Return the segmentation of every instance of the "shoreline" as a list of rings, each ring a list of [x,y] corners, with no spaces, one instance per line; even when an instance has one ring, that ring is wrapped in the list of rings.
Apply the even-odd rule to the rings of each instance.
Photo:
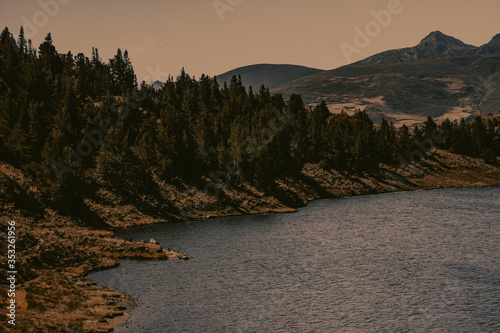
[[[500,187],[500,168],[496,167],[491,167],[497,171],[492,173],[480,170],[466,169],[450,170],[433,173],[427,173],[424,170],[423,174],[416,173],[406,179],[410,183],[415,185],[411,186],[378,191],[373,191],[369,189],[364,193],[348,193],[341,195],[320,196],[306,201],[305,204],[294,208],[290,207],[277,209],[259,210],[243,213],[228,213],[222,214],[212,211],[200,212],[200,217],[193,220],[197,221],[234,216],[265,215],[287,213],[295,213],[300,208],[306,207],[309,203],[317,200],[341,198],[354,197],[366,195],[376,195],[388,193],[404,192],[423,191],[441,189],[494,187]],[[121,230],[138,227],[142,227],[149,224],[139,224],[132,227],[119,228],[117,232]],[[177,222],[183,221],[162,221],[154,224],[159,224]],[[467,160],[472,160],[472,158],[466,157],[462,157]]]
[[[340,197],[333,197],[320,198],[307,202],[310,203],[319,200],[337,199],[358,197],[368,195],[377,195],[404,192],[428,191],[433,190],[444,189],[477,188],[500,187],[500,182],[495,184],[489,185],[484,185],[474,186],[476,185],[456,187],[455,186],[443,187],[439,187],[421,188],[406,190],[399,190],[384,192],[351,195]],[[277,211],[261,212],[245,214],[235,215],[211,216],[208,218],[197,219],[194,221],[200,221],[228,217],[246,216],[257,215],[270,215],[277,214],[294,213],[298,212],[298,209],[307,207],[307,205],[295,209],[291,209],[288,211]],[[114,328],[115,329],[125,324],[129,320],[131,316],[130,311],[132,310],[133,306],[131,308],[127,308],[127,316],[124,321],[117,324]],[[133,227],[123,228],[117,231],[118,232],[121,230],[132,228],[137,228],[144,227],[152,224],[146,224],[142,225],[138,225]],[[179,222],[184,222],[182,221],[172,221],[168,222],[160,222],[156,224],[163,224]],[[103,268],[102,270],[110,269],[108,268]],[[131,300],[132,304],[134,301],[132,298]],[[128,298],[130,296],[125,294]]]
[[[16,316],[25,321],[27,326],[19,326],[20,331],[30,327],[41,330],[62,331],[72,325],[82,332],[109,332],[126,323],[134,302],[127,294],[97,284],[86,279],[89,273],[117,267],[122,259],[166,260],[186,258],[186,254],[163,248],[157,244],[130,241],[116,236],[116,232],[133,227],[182,221],[174,212],[161,219],[142,214],[135,207],[120,205],[107,206],[100,203],[88,203],[95,213],[104,218],[109,228],[104,230],[78,225],[70,218],[61,216],[49,210],[41,221],[29,220],[11,207],[8,218],[20,220],[29,227],[25,233],[28,240],[35,237],[42,246],[26,254],[27,260],[18,264],[26,266],[35,271],[35,277],[19,284],[19,311]],[[251,184],[240,184],[222,189],[223,197],[218,200],[210,199],[195,189],[186,186],[184,191],[171,191],[171,199],[177,208],[194,203],[199,199],[211,200],[206,210],[195,211],[190,217],[197,220],[225,217],[264,214],[291,213],[315,200],[419,190],[500,186],[500,167],[488,165],[479,160],[438,150],[431,160],[423,166],[408,166],[407,170],[396,169],[382,166],[382,170],[397,174],[402,173],[409,174],[407,178],[395,179],[383,177],[382,173],[358,175],[352,175],[332,170],[323,170],[318,165],[309,164],[305,166],[300,177],[276,180],[277,186],[274,192],[264,192]],[[47,257],[51,260],[32,269],[32,260],[40,261]],[[0,166],[0,172],[7,170],[5,166]]]
[[[214,215],[192,219],[192,221],[202,221],[230,217],[256,216],[263,215],[286,214],[290,214],[297,213],[299,209],[306,208],[308,204],[318,200],[322,200],[337,199],[358,197],[365,196],[387,194],[403,192],[411,192],[424,191],[452,189],[467,188],[477,188],[500,187],[500,182],[497,184],[477,185],[463,186],[435,187],[424,188],[406,189],[383,192],[370,193],[341,196],[323,197],[311,200],[306,205],[295,208],[264,211],[258,211],[249,213]],[[187,220],[177,220],[175,221],[164,221],[153,223],[138,224],[133,226],[118,228],[115,232],[114,230],[115,237],[121,237],[116,235],[116,234],[123,230],[127,230],[135,228],[139,228],[147,226],[186,222]],[[119,258],[122,259],[136,259],[134,258]],[[187,256],[187,253],[183,254]]]

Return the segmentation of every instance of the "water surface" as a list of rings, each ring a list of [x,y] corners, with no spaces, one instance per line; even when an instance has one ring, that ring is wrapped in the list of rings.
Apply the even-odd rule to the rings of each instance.
[[[89,277],[100,284],[126,292],[137,301],[130,321],[117,332],[445,332],[500,332],[500,187],[455,189],[395,193],[316,201],[292,214],[239,217],[148,226],[122,231],[119,236],[138,240],[154,238],[164,245],[189,254],[190,261],[141,261],[123,260],[118,268],[93,274]]]

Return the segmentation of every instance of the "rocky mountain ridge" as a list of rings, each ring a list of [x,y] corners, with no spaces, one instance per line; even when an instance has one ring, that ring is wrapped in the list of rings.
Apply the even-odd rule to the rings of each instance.
[[[301,94],[307,104],[317,104],[324,99],[332,113],[353,112],[357,109],[366,111],[375,122],[379,122],[382,118],[392,121],[398,126],[406,125],[411,126],[421,123],[428,116],[443,119],[457,120],[481,115],[498,114],[500,109],[500,34],[496,35],[489,43],[479,47],[466,44],[455,38],[436,31],[424,38],[417,46],[379,53],[358,62],[332,70],[314,74],[288,82],[274,89],[274,92],[281,93],[286,97],[293,93]]]
[[[479,47],[467,44],[451,36],[446,35],[439,31],[434,31],[427,36],[417,45],[413,47],[408,47],[400,49],[386,51],[369,57],[355,63],[357,65],[383,64],[396,63],[406,63],[424,60],[438,59],[475,54],[483,54],[499,52],[500,48],[496,48],[495,37],[489,43]]]

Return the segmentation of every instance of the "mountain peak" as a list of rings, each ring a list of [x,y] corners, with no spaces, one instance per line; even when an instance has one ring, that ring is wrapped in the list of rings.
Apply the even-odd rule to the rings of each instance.
[[[257,65],[244,66],[219,75],[217,75],[217,80],[221,85],[225,82],[229,83],[232,77],[240,75],[243,85],[247,87],[252,86],[256,91],[263,85],[271,89],[276,87],[286,82],[304,77],[322,71],[322,70],[303,66],[279,64],[255,64]]]
[[[462,47],[466,47],[467,45],[461,41],[451,36],[445,34],[440,31],[433,31],[427,36],[423,39],[419,45],[420,46],[422,45],[431,43],[432,44],[449,44],[458,46]]]
[[[485,44],[488,45],[500,45],[500,34],[498,34],[494,36],[489,43]]]
[[[432,32],[427,36],[423,39],[436,38],[442,38],[447,35],[443,34],[441,31],[434,31]]]
[[[482,54],[495,53],[500,52],[500,34],[496,34],[491,40],[491,41],[486,44],[485,44],[474,51],[475,54]]]
[[[364,65],[371,64],[404,63],[426,60],[452,57],[470,54],[477,48],[471,45],[466,44],[459,40],[451,36],[446,35],[440,31],[434,31],[427,35],[417,46],[387,51],[374,55],[358,62],[358,64]]]

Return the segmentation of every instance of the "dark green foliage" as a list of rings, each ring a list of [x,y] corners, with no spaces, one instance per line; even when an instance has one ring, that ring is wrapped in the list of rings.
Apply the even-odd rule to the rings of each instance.
[[[434,134],[436,129],[437,129],[437,126],[433,120],[432,117],[427,117],[426,121],[422,124],[422,129],[424,137],[429,139],[432,138],[433,134]]]
[[[132,65],[130,60],[128,56],[128,51],[125,51],[122,57],[122,52],[119,48],[114,58],[110,59],[110,65],[109,63],[110,70],[111,92],[113,94],[118,95],[126,93],[130,93],[133,89],[137,87],[136,79]]]
[[[486,119],[480,116],[475,118],[472,122],[467,123],[463,120],[459,123],[452,124],[448,121],[444,121],[439,127],[448,138],[445,145],[445,149],[449,147],[452,152],[471,156],[484,159],[486,163],[497,164],[497,159],[500,155],[500,118],[496,117],[489,117]]]
[[[380,144],[378,148],[380,157],[383,162],[387,164],[392,164],[397,161],[396,151],[395,147],[397,147],[397,135],[396,130],[393,124],[390,124],[383,118],[381,124],[377,132],[377,140]],[[401,147],[404,146],[400,144]]]
[[[25,39],[22,29],[17,42],[7,28],[0,34],[0,159],[23,169],[39,181],[39,186],[53,197],[69,197],[76,188],[87,188],[94,181],[131,194],[135,190],[154,191],[154,181],[172,181],[177,179],[203,186],[202,178],[212,178],[221,170],[231,169],[231,181],[248,179],[270,187],[276,178],[297,175],[306,163],[317,163],[323,167],[352,172],[362,172],[377,169],[381,163],[397,165],[402,157],[406,159],[421,141],[433,139],[440,130],[447,139],[434,144],[454,152],[482,158],[495,164],[500,153],[499,118],[477,118],[471,123],[453,123],[445,121],[438,127],[430,117],[422,126],[411,131],[405,126],[397,130],[384,119],[380,126],[375,126],[366,113],[359,111],[352,115],[330,113],[325,101],[314,107],[305,106],[300,95],[292,94],[286,102],[280,94],[273,95],[264,85],[255,94],[252,88],[247,92],[239,77],[234,77],[221,88],[216,79],[205,76],[196,81],[182,70],[176,80],[169,79],[159,91],[145,84],[137,87],[135,74],[127,52],[119,51],[108,63],[102,63],[97,49],[93,49],[90,59],[81,54],[58,54],[49,33],[37,53]]]

